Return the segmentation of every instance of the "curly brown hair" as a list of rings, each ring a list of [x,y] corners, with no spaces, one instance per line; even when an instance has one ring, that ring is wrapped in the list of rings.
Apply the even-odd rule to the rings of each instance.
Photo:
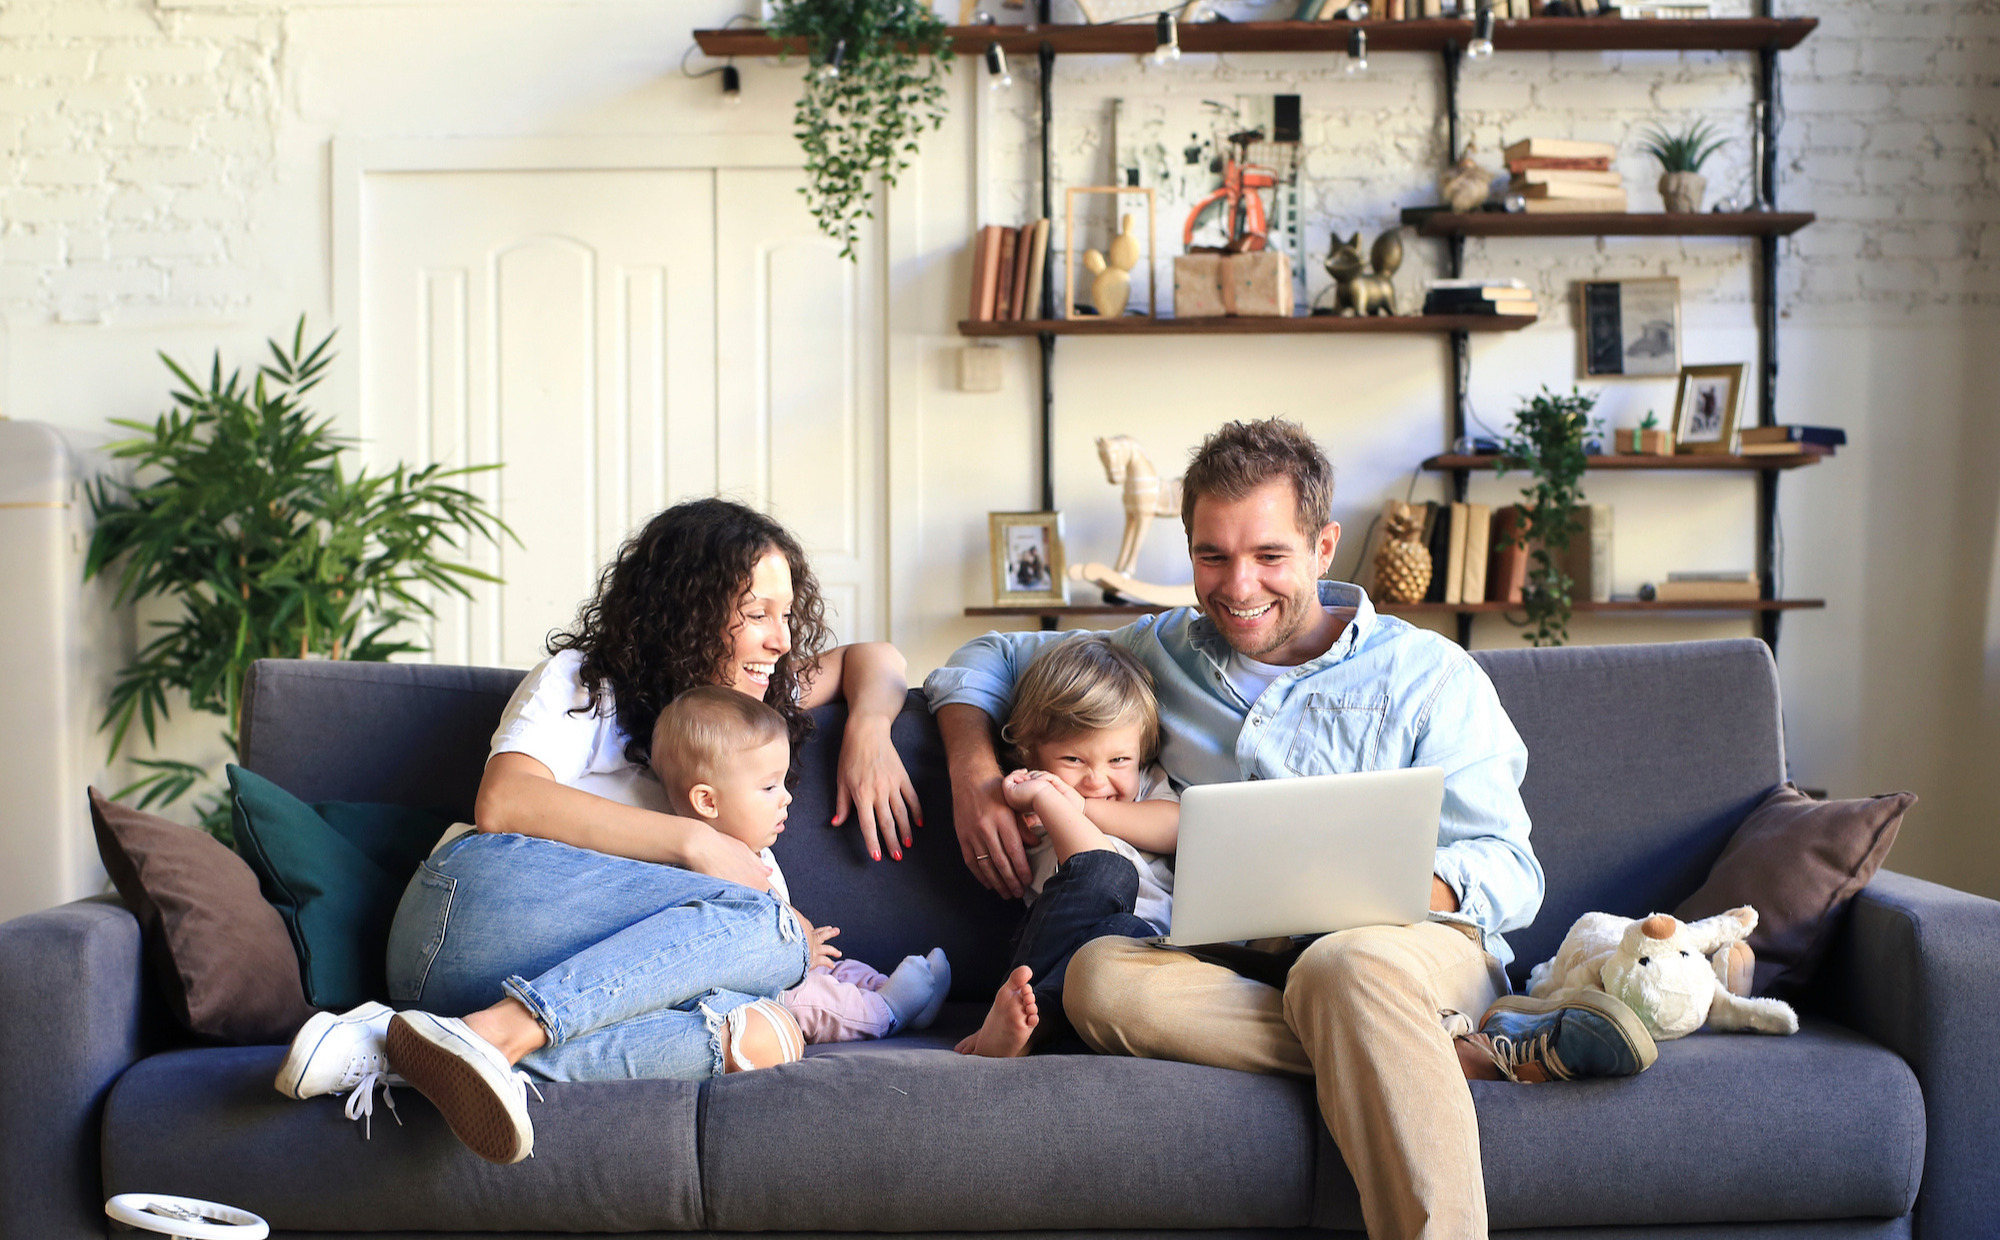
[[[636,765],[649,766],[653,727],[661,710],[686,688],[722,682],[733,651],[731,633],[739,623],[738,611],[757,561],[776,549],[789,564],[795,596],[790,616],[791,650],[776,663],[764,700],[784,715],[790,740],[796,747],[811,734],[811,718],[799,702],[810,686],[811,666],[832,643],[819,587],[799,543],[781,523],[742,504],[714,497],[679,502],[660,512],[626,542],[600,576],[595,596],[582,607],[573,626],[548,638],[550,655],[573,649],[582,653],[580,677],[589,701],[573,713],[595,712],[607,691],[612,695],[619,724],[628,737],[624,755]]]

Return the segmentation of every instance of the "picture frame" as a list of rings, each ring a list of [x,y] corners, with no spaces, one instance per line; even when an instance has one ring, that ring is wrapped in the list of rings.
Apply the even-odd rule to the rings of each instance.
[[[1029,607],[1069,604],[1069,586],[1063,540],[1063,516],[1055,511],[989,512],[990,568],[995,607]]]
[[[1681,325],[1679,283],[1674,277],[1610,281],[1582,281],[1578,283],[1581,370],[1587,378],[1675,376],[1681,369]]]
[[[1680,374],[1673,424],[1673,439],[1678,454],[1736,454],[1739,446],[1738,416],[1741,404],[1745,363],[1683,367]]]
[[[1064,294],[1058,317],[1065,319],[1075,318],[1077,271],[1077,200],[1079,196],[1113,195],[1114,224],[1119,213],[1118,198],[1124,196],[1144,197],[1146,207],[1147,231],[1147,251],[1144,269],[1147,273],[1147,317],[1158,316],[1157,279],[1157,198],[1153,188],[1132,186],[1066,187],[1064,234]]]

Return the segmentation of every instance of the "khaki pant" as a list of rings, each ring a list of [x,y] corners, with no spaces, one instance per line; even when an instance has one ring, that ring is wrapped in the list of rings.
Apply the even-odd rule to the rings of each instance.
[[[1458,1011],[1476,1020],[1505,988],[1500,968],[1465,931],[1444,923],[1361,928],[1326,936],[1311,944],[1293,966],[1282,991],[1178,952],[1123,938],[1098,938],[1078,952],[1069,967],[1064,994],[1065,1011],[1084,1040],[1099,1052],[1176,1060],[1254,1072],[1314,1075],[1323,1115],[1357,1184],[1368,1234],[1376,1240],[1470,1240],[1488,1235],[1477,1124],[1471,1096],[1441,1016]]]

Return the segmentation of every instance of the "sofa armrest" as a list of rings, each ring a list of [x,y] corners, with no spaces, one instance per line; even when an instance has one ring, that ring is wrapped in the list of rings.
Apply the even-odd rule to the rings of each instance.
[[[140,930],[134,917],[116,901],[86,900],[27,915],[0,926],[0,1064],[5,1064],[10,1083],[0,1091],[0,1240],[103,1238],[106,1232],[99,1157],[104,1097],[123,1070],[145,1053],[145,1002]]]
[[[2000,1212],[2000,1165],[1992,1156],[1993,1118],[2000,1113],[2000,902],[1884,870],[1854,899],[1807,997],[1807,1003],[1901,1055],[1913,1069],[1922,1088],[1928,1124],[1923,1179],[1917,1202],[1918,1236],[1932,1238],[1980,1235]]]

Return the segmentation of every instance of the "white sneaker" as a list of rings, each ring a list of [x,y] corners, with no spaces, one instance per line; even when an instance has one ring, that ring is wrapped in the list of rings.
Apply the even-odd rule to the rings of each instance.
[[[311,1017],[294,1037],[288,1054],[274,1082],[278,1092],[295,1099],[345,1093],[380,1084],[387,1087],[406,1083],[390,1071],[384,1038],[393,1010],[382,1004],[371,1001],[340,1015],[324,1011]]]
[[[498,1164],[514,1164],[532,1155],[533,1132],[525,1101],[529,1089],[541,1096],[526,1073],[516,1071],[499,1050],[471,1030],[462,1020],[413,1011],[395,1014],[388,1025],[387,1042],[389,1057],[404,1078],[437,1107],[456,1136],[480,1157]]]

